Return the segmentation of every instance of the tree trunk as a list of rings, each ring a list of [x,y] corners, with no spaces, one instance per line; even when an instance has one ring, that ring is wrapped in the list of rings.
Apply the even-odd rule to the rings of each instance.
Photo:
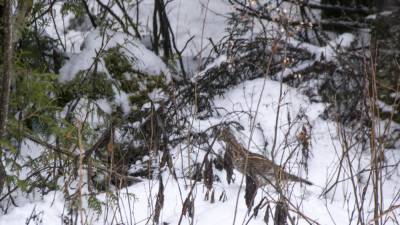
[[[165,4],[163,0],[155,0],[155,3],[153,15],[153,49],[156,53],[158,56],[159,52],[160,36],[162,39],[163,54],[166,59],[170,59],[173,53],[172,50],[170,33],[169,32],[170,30],[168,17],[165,10]],[[158,23],[157,20],[157,16],[158,18]],[[159,31],[160,33],[157,32]]]
[[[6,135],[6,127],[8,114],[10,93],[11,74],[12,66],[12,54],[13,50],[12,37],[13,32],[12,27],[12,0],[5,0],[3,5],[4,9],[3,14],[3,49],[3,69],[2,86],[2,90],[0,102],[0,138],[3,139]],[[5,182],[6,174],[4,165],[2,160],[0,160],[0,194],[2,193],[3,187]],[[3,151],[1,155],[1,159],[3,155]]]

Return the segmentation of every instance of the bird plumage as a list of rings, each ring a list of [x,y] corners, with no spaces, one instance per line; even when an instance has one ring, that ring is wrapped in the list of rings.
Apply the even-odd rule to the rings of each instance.
[[[312,186],[312,183],[304,179],[292,174],[285,172],[281,166],[277,165],[270,160],[263,156],[259,154],[253,153],[249,151],[241,144],[237,140],[229,128],[225,127],[221,131],[219,135],[219,139],[225,143],[226,147],[226,156],[230,158],[235,169],[242,173],[247,175],[253,178],[259,186],[260,185],[275,184],[276,180],[280,182],[284,182],[291,181],[304,183]]]

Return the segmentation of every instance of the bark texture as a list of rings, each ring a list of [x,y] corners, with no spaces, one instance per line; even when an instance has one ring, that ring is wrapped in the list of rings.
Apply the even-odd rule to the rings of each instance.
[[[3,33],[4,31],[3,40],[3,66],[2,87],[0,103],[0,138],[4,138],[6,134],[6,127],[8,114],[10,93],[11,74],[12,68],[12,55],[13,51],[12,36],[13,32],[12,25],[12,0],[4,0],[3,7]],[[2,158],[3,158],[4,153],[2,148],[2,151],[0,163],[0,193],[1,195],[4,186],[6,175],[4,163]]]

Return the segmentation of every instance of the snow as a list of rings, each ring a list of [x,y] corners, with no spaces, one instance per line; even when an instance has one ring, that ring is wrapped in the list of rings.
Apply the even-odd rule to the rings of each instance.
[[[398,113],[398,111],[397,111],[395,106],[389,105],[384,102],[380,100],[377,100],[377,103],[376,103],[379,108],[380,108],[382,112],[387,113]]]
[[[366,19],[367,20],[375,20],[377,17],[377,15],[382,16],[387,16],[393,13],[393,11],[385,11],[381,12],[377,14],[372,14],[367,16]]]
[[[289,189],[293,187],[293,192],[288,196],[294,205],[299,207],[304,215],[321,224],[347,224],[353,205],[352,201],[347,201],[346,193],[348,189],[348,181],[338,185],[334,193],[328,193],[327,198],[321,197],[324,187],[328,184],[333,184],[331,178],[336,177],[337,172],[336,168],[340,158],[340,138],[336,133],[337,126],[334,122],[322,120],[319,116],[324,109],[324,105],[320,103],[310,103],[308,99],[296,90],[283,84],[282,89],[284,96],[280,103],[281,109],[278,119],[277,153],[276,161],[281,163],[285,162],[294,145],[283,145],[288,131],[288,143],[294,142],[298,131],[304,124],[308,123],[312,126],[311,137],[311,156],[307,173],[302,166],[297,163],[300,159],[298,155],[290,159],[286,167],[296,174],[311,181],[315,185],[307,186],[296,184],[289,184]],[[261,97],[264,79],[258,79],[245,82],[227,91],[223,97],[215,99],[215,108],[226,108],[220,112],[220,116],[204,120],[193,119],[193,125],[194,129],[202,130],[217,122],[226,121],[238,121],[245,129],[236,133],[245,146],[248,142],[252,121],[255,115],[258,99],[262,99],[256,119],[256,123],[263,131],[268,143],[267,152],[262,149],[264,142],[259,128],[255,130],[250,147],[251,151],[263,154],[267,157],[271,157],[270,147],[273,141],[276,114],[278,105],[280,85],[278,81],[265,80],[265,89]],[[103,206],[102,213],[98,214],[95,210],[85,207],[85,214],[95,224],[146,224],[153,211],[158,191],[158,180],[145,180],[116,193],[118,201],[112,201],[113,197],[106,194],[100,194],[96,196],[101,202],[109,202],[108,210]],[[244,188],[240,184],[243,175],[235,171],[235,183],[228,185],[225,180],[225,171],[214,170],[215,174],[220,178],[221,182],[214,182],[215,204],[205,200],[206,188],[201,182],[195,185],[194,193],[195,203],[194,225],[206,224],[211,225],[232,224],[238,191],[239,197],[236,224],[241,224],[249,219],[244,201]],[[179,153],[180,149],[176,149],[174,161],[179,179],[175,181],[168,172],[163,173],[165,204],[161,212],[160,221],[172,224],[178,224],[182,208],[182,203],[190,189],[190,183],[194,182],[181,177],[187,173],[186,169],[180,171],[181,164],[185,169],[187,165],[187,157],[202,159],[204,152],[194,149],[191,155],[186,152]],[[14,209],[9,213],[1,218],[2,224],[16,224],[27,219],[35,207],[37,212],[43,211],[43,224],[61,224],[61,217],[64,203],[61,193],[50,194],[40,201],[36,201]],[[400,184],[397,179],[385,180],[384,186],[385,200],[386,204],[391,201],[394,195],[391,190]],[[277,192],[271,187],[263,187],[258,193],[255,200],[255,205],[265,196],[271,201],[277,198]],[[265,224],[263,220],[264,207],[256,218],[251,219],[249,224]],[[215,152],[222,152],[223,143],[217,143],[214,148]],[[306,220],[293,215],[300,225],[307,224]],[[287,114],[291,115],[293,126],[290,132]],[[190,224],[190,217],[184,216],[181,224]],[[297,120],[295,115],[306,115]],[[249,117],[244,111],[249,112],[254,116]],[[361,163],[368,163],[367,157]],[[368,188],[367,199],[371,196]],[[223,200],[219,200],[220,196],[224,196]],[[272,210],[275,205],[271,202]],[[354,163],[354,168],[359,167]]]
[[[45,196],[43,200],[37,201],[33,203],[27,204],[23,206],[14,208],[12,212],[7,214],[0,217],[0,224],[14,225],[21,224],[62,224],[62,219],[61,215],[64,209],[64,200],[61,193],[56,193],[52,192]],[[32,220],[28,223],[30,217],[36,215],[37,217]],[[40,221],[42,222],[35,222]]]
[[[109,102],[105,99],[100,99],[96,101],[97,106],[104,112],[108,114],[111,114],[112,112],[112,108]],[[124,106],[123,108],[125,108]]]
[[[100,51],[104,51],[114,47],[121,47],[122,51],[129,59],[133,59],[132,63],[135,69],[150,75],[159,75],[164,74],[168,81],[170,73],[163,61],[151,51],[146,48],[140,41],[133,39],[128,35],[121,32],[107,32],[103,35],[98,29],[90,32],[86,37],[83,43],[83,49],[81,52],[70,55],[70,59],[60,70],[61,77],[58,79],[62,82],[73,80],[79,71],[85,71],[93,67],[97,55]],[[107,72],[104,63],[102,59],[97,68],[98,72]]]
[[[348,224],[354,205],[354,193],[350,192],[350,180],[343,181],[332,191],[323,196],[323,187],[333,185],[338,174],[337,168],[343,152],[341,138],[337,133],[339,126],[333,121],[323,120],[320,116],[326,106],[321,103],[313,103],[297,90],[277,81],[261,78],[240,84],[226,91],[224,95],[213,100],[218,115],[203,121],[195,117],[190,118],[193,129],[199,131],[221,122],[233,121],[241,124],[244,130],[234,132],[245,147],[249,144],[249,150],[263,155],[269,158],[274,157],[277,163],[286,165],[286,169],[295,174],[311,181],[314,185],[289,184],[288,192],[293,189],[288,196],[293,204],[299,208],[303,214],[322,225]],[[70,58],[60,71],[60,82],[72,81],[78,72],[91,68],[97,53],[101,49],[106,50],[116,46],[121,46],[124,53],[131,58],[135,68],[150,75],[164,74],[169,79],[170,71],[162,59],[148,49],[149,44],[120,32],[108,32],[104,41],[99,30],[66,32],[67,48],[71,50]],[[224,36],[226,14],[232,10],[226,0],[175,0],[168,4],[169,18],[175,32],[179,50],[182,49],[188,39],[195,36],[184,53],[187,57],[197,57],[200,50],[210,48],[207,38],[211,37],[216,42]],[[148,224],[153,214],[158,188],[158,180],[146,180],[112,193],[102,193],[95,196],[104,204],[100,214],[88,207],[85,199],[84,215],[94,224]],[[194,192],[195,203],[194,224],[201,225],[212,225],[233,224],[237,196],[239,192],[236,224],[245,224],[249,218],[244,200],[244,187],[240,185],[243,175],[234,171],[235,182],[229,185],[225,179],[225,171],[214,170],[215,175],[221,179],[214,182],[215,204],[205,200],[206,187],[200,182],[195,185]],[[165,190],[165,200],[159,221],[171,224],[178,224],[184,201],[193,182],[184,177],[188,172],[188,162],[193,163],[202,159],[206,152],[196,149],[181,152],[185,146],[179,146],[172,152],[178,177],[176,182],[167,171],[162,173]],[[62,192],[51,192],[43,198],[24,202],[0,217],[0,224],[24,224],[34,211],[38,212],[43,225],[51,225],[62,224],[66,201]],[[339,50],[350,47],[355,38],[352,34],[344,33],[323,47],[298,42],[293,39],[289,41],[292,45],[306,50],[315,55],[315,60],[334,61]],[[297,136],[304,125],[310,134],[310,157],[307,171],[301,163],[301,153],[297,152],[290,158],[298,143]],[[115,97],[114,103],[102,98],[94,103],[104,112],[111,114],[113,104],[120,105],[126,114],[129,110],[129,95],[113,86]],[[398,178],[400,171],[395,169],[393,178],[385,180],[383,187],[384,209],[395,197],[400,183]],[[141,30],[151,25],[153,0],[144,0],[140,5],[140,16]],[[274,188],[266,186],[259,190],[255,200],[255,205],[264,197],[268,198],[272,211],[278,196]],[[27,140],[22,147],[22,156],[38,157],[42,148]],[[351,159],[359,157],[360,161],[352,161],[352,168],[359,170],[369,165],[368,154],[358,155],[352,152]],[[305,68],[314,61],[306,61],[294,67],[278,73],[274,77],[282,78]],[[193,82],[209,69],[219,65],[227,60],[225,54],[221,56],[194,77]],[[371,188],[367,188],[365,216],[371,219]],[[148,95],[155,103],[166,98],[160,90],[155,90]],[[254,225],[265,224],[263,220],[265,208],[263,208],[257,217],[251,219],[249,223]],[[223,143],[216,142],[213,150],[218,154],[224,151]],[[291,212],[300,225],[309,224],[306,220]],[[339,176],[340,180],[348,178],[349,168],[344,165],[345,175]],[[274,141],[275,128],[277,128],[275,152],[273,156],[271,150]],[[100,61],[98,70],[107,73],[104,62]],[[190,224],[190,217],[184,216],[181,224]],[[388,150],[385,154],[392,156],[389,160],[396,162],[393,152]],[[82,44],[82,50],[71,43]],[[49,34],[54,36],[54,30],[49,30]],[[253,123],[256,127],[251,135]],[[153,160],[148,157],[141,161]],[[281,87],[283,96],[280,101]],[[146,103],[143,107],[152,107]],[[136,167],[132,166],[131,170],[135,171]],[[398,98],[398,92],[393,98]],[[360,181],[359,186],[365,185]],[[134,17],[136,12],[131,12]],[[205,55],[205,51],[199,55]]]
[[[201,71],[191,78],[191,80],[192,82],[196,82],[198,80],[207,73],[207,71],[211,69],[219,66],[223,63],[227,61],[227,56],[225,55],[221,55],[215,59],[214,60],[214,61],[206,66],[206,68]]]
[[[84,71],[93,70],[96,59],[99,53],[103,54],[104,51],[114,47],[121,47],[121,52],[128,58],[134,69],[150,76],[157,75],[165,76],[167,82],[171,81],[170,72],[166,65],[162,60],[162,59],[146,48],[139,40],[135,39],[126,34],[119,32],[108,31],[103,35],[98,28],[88,33],[82,45],[83,48],[81,52],[71,54],[68,60],[60,70],[59,82],[67,82],[73,80],[79,72]],[[122,108],[123,111],[126,115],[131,109],[129,98],[130,95],[114,86],[113,85],[114,99],[114,103]],[[99,107],[105,112],[111,114],[111,109],[113,104],[104,99],[97,101]],[[103,59],[100,58],[96,68],[98,72],[103,72],[109,76],[110,76],[105,66]],[[127,73],[125,76],[129,76]]]
[[[116,93],[114,101],[117,105],[121,106],[124,114],[126,114],[130,112],[130,106],[129,95],[125,92],[121,90],[118,90],[115,86],[111,87],[113,88],[114,93]]]
[[[151,102],[159,102],[167,99],[167,97],[164,92],[164,91],[160,89],[156,89],[154,90],[148,94],[149,99],[153,101]]]
[[[400,98],[400,92],[393,92],[395,93],[391,93],[390,96],[392,98],[395,100],[399,100]]]
[[[280,80],[282,80],[290,75],[295,74],[298,72],[303,70],[307,68],[313,64],[315,62],[311,60],[305,60],[299,64],[289,68],[284,69],[283,71],[278,72],[273,76],[276,78]]]
[[[306,43],[300,42],[292,38],[287,42],[298,48],[303,49],[309,52],[315,56],[317,60],[322,61],[320,60],[324,60],[328,62],[330,61],[334,61],[340,49],[345,49],[349,47],[351,47],[350,46],[354,40],[355,36],[349,33],[345,33],[340,35],[335,39],[331,41],[325,46],[321,47],[313,45],[309,43]]]
[[[224,29],[226,21],[226,15],[232,10],[227,0],[176,0],[168,3],[167,7],[170,23],[174,32],[179,50],[183,49],[187,41],[194,35],[194,39],[188,44],[188,50],[184,52],[184,55],[192,56],[197,55],[202,49],[205,53],[212,47],[207,38],[212,38],[215,43],[219,41],[226,34]],[[145,30],[151,29],[154,4],[154,0],[143,0],[140,5],[140,22]],[[131,17],[136,18],[136,12],[134,11]]]
[[[53,14],[55,23],[49,23],[51,25],[46,27],[46,33],[50,36],[58,39],[58,35],[60,35],[60,40],[59,40],[66,49],[67,52],[71,52],[75,53],[80,51],[80,47],[82,42],[83,42],[84,38],[88,31],[86,30],[67,30],[70,24],[70,21],[75,17],[71,13],[65,14],[61,13],[62,7],[63,2],[56,2],[53,7]],[[50,21],[52,21],[51,16],[45,13],[45,17]]]

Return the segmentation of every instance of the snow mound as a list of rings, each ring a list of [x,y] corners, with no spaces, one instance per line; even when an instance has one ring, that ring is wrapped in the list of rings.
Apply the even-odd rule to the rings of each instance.
[[[133,38],[128,35],[121,32],[108,32],[103,35],[98,29],[90,32],[86,37],[82,45],[82,52],[69,55],[70,60],[60,69],[60,74],[59,81],[62,82],[73,80],[78,72],[90,69],[94,65],[96,57],[98,57],[98,53],[114,47],[121,47],[122,52],[130,59],[135,62],[134,68],[141,72],[151,75],[157,75],[164,74],[169,82],[170,73],[165,63],[159,57],[149,50],[138,40]],[[100,62],[97,67],[98,71],[107,73],[104,63]]]

